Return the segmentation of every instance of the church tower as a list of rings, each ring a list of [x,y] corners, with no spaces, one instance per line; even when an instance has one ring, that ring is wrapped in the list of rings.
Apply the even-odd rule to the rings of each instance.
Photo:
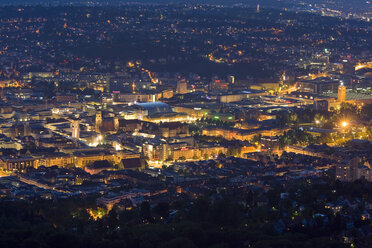
[[[97,111],[96,114],[96,132],[100,132],[100,128],[102,127],[102,111]]]
[[[79,139],[80,137],[80,120],[73,120],[72,125],[72,138],[75,139]]]

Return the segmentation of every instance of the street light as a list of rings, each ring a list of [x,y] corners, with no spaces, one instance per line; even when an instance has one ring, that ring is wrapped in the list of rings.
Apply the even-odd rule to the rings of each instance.
[[[345,121],[344,121],[341,123],[342,127],[347,127],[348,125],[349,124]]]

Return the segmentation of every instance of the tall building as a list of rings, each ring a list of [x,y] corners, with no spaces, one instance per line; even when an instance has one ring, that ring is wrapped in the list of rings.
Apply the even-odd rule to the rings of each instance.
[[[151,160],[157,160],[164,161],[168,159],[169,157],[170,149],[169,145],[165,142],[157,141],[152,141],[150,142],[145,143],[147,144],[143,144],[143,152],[146,157]]]
[[[338,101],[341,102],[345,102],[346,100],[346,88],[343,84],[342,82],[338,88]]]
[[[260,6],[261,5],[257,4],[256,11],[258,13],[260,13]]]
[[[102,127],[102,111],[97,111],[96,114],[96,131],[99,132],[101,127]]]
[[[354,157],[354,158],[348,161],[344,161],[336,165],[336,180],[344,181],[349,182],[355,181],[355,180],[359,179],[358,166],[360,159],[359,157]]]
[[[72,125],[72,138],[75,139],[79,139],[80,137],[80,120],[73,120]]]
[[[185,80],[180,80],[182,81],[178,81],[177,84],[177,90],[176,88],[177,94],[186,94],[187,92],[187,84]]]
[[[343,68],[342,71],[344,74],[353,75],[355,74],[355,64],[350,61],[346,60],[343,60],[342,65]]]

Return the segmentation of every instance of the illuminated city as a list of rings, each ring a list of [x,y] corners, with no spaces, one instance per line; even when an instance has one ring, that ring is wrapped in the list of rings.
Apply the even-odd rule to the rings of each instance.
[[[0,0],[0,247],[61,247],[206,248],[250,247],[254,248],[335,247],[372,247],[372,11],[371,1],[351,0],[281,0],[243,1],[233,0],[189,1],[145,0],[130,2],[121,0],[69,1],[16,0],[12,2]]]

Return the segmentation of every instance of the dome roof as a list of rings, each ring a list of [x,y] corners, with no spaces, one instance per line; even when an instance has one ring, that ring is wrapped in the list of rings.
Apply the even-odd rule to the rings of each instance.
[[[148,102],[144,103],[137,103],[136,106],[148,111],[148,115],[152,115],[162,113],[167,113],[172,112],[172,108],[168,104],[161,102]]]

